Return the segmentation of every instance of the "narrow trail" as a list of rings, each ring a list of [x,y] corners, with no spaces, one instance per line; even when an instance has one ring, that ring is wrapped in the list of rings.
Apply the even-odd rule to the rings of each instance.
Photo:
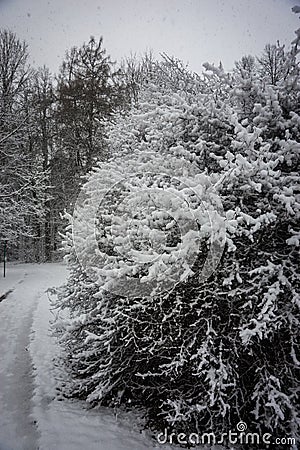
[[[47,266],[33,265],[20,265],[18,274],[14,273],[15,279],[10,279],[9,269],[5,280],[0,279],[0,294],[5,290],[5,286],[10,284],[11,291],[0,304],[0,414],[0,450],[38,450],[39,433],[32,412],[33,407],[32,400],[35,386],[32,360],[29,350],[30,338],[34,312],[41,296],[54,280]],[[32,281],[34,278],[34,290]]]

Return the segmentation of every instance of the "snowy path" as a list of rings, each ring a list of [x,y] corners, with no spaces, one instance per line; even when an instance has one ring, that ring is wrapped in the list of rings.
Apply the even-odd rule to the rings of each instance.
[[[13,291],[0,302],[0,318],[1,322],[0,329],[0,352],[1,356],[0,375],[0,403],[1,407],[0,420],[0,450],[33,450],[38,448],[38,442],[39,434],[32,415],[33,409],[32,399],[34,390],[34,381],[32,361],[29,349],[31,328],[33,321],[33,314],[37,306],[37,302],[50,284],[55,284],[55,273],[46,265],[17,265],[8,270],[6,279],[1,278],[0,285],[0,296],[9,290]]]
[[[61,264],[25,264],[8,267],[7,279],[0,278],[0,300],[2,294],[12,290],[0,303],[0,427],[0,450],[147,450],[157,446],[150,438],[134,429],[129,417],[121,421],[116,419],[111,411],[106,409],[99,411],[84,409],[84,403],[78,402],[58,401],[56,397],[56,379],[60,371],[52,362],[60,350],[49,331],[51,316],[46,288],[62,284],[66,277],[66,268]],[[160,449],[167,447],[159,445]]]

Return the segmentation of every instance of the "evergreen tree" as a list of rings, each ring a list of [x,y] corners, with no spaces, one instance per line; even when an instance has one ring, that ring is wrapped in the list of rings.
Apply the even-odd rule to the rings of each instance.
[[[120,83],[118,79],[118,73],[114,71],[114,65],[109,56],[106,56],[106,51],[103,47],[103,38],[97,42],[92,36],[88,43],[79,48],[74,47],[66,54],[66,58],[62,65],[58,80],[57,92],[58,98],[58,118],[61,122],[61,145],[68,154],[69,160],[73,167],[73,172],[82,174],[91,169],[95,157],[99,159],[103,158],[104,150],[103,141],[105,121],[111,116],[114,111],[122,105],[122,92]]]

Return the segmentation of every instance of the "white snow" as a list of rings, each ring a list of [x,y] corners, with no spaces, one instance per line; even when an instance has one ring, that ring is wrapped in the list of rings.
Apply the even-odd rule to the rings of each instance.
[[[54,364],[55,356],[61,351],[56,340],[49,331],[52,316],[47,288],[60,285],[64,282],[67,272],[64,264],[28,264],[8,266],[6,279],[0,272],[0,296],[9,290],[13,291],[0,302],[0,316],[1,320],[0,339],[1,364],[0,371],[0,450],[145,450],[156,447],[163,449],[172,447],[157,444],[147,433],[141,433],[129,414],[123,413],[122,417],[117,417],[111,409],[86,410],[84,402],[67,400],[59,401],[56,389],[58,383],[57,379],[64,375],[61,368]]]
[[[148,432],[142,431],[137,419],[137,414],[127,412],[117,413],[110,408],[86,409],[86,403],[82,401],[62,399],[57,390],[60,379],[66,377],[62,366],[56,363],[56,357],[62,352],[56,339],[51,332],[51,322],[54,316],[47,290],[59,286],[67,279],[67,267],[61,263],[48,264],[20,264],[7,266],[7,276],[3,279],[3,269],[0,264],[0,299],[3,294],[10,292],[0,303],[0,352],[1,356],[0,377],[0,450],[148,450],[155,447],[164,450],[180,449],[178,446],[160,443]]]
[[[28,276],[32,280],[33,275],[36,270],[34,266],[21,265],[7,268],[7,278],[3,279],[2,271],[0,281],[0,298],[10,290],[14,291],[1,301],[0,308],[1,325],[0,330],[0,352],[1,356],[0,379],[0,450],[6,450],[33,449],[37,448],[38,432],[33,422],[32,409],[32,397],[34,386],[34,382],[32,374],[32,364],[28,347],[30,343],[30,332],[32,324],[32,314],[40,294],[47,283],[42,271],[39,276],[35,276],[35,288],[33,292],[32,284],[28,282]]]

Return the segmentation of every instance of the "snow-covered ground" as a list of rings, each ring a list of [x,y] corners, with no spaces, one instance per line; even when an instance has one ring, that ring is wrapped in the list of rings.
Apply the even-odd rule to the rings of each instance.
[[[7,296],[0,301],[0,352],[1,356],[0,377],[0,450],[146,450],[154,447],[167,448],[158,444],[145,433],[141,433],[128,418],[116,418],[114,412],[108,409],[94,410],[86,410],[83,403],[75,401],[60,401],[56,395],[57,377],[61,375],[61,369],[54,364],[55,357],[60,350],[55,338],[50,333],[50,323],[52,316],[47,289],[62,284],[67,276],[66,266],[59,264],[25,264],[8,266],[6,279],[0,272],[0,297],[11,290]]]

